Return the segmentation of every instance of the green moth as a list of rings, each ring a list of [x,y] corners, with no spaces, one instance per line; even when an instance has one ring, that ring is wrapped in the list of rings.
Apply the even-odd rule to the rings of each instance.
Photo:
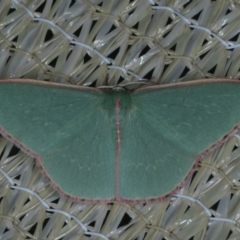
[[[60,193],[73,199],[95,202],[99,201],[104,202],[116,199],[120,201],[131,202],[144,202],[150,200],[162,200],[175,193],[177,188],[190,176],[199,160],[230,137],[239,128],[240,112],[240,86],[239,81],[229,80],[210,80],[141,88],[130,92],[117,89],[106,91],[94,88],[72,86],[28,80],[9,80],[0,82],[0,133],[11,141],[28,154],[35,158],[43,173],[50,179],[53,186],[58,189]]]

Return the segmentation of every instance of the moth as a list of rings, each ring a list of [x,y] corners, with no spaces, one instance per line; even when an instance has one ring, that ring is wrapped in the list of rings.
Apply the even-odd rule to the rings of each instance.
[[[120,88],[114,88],[110,91],[102,90],[95,88],[63,85],[54,83],[17,79],[19,80],[1,80],[0,85],[0,133],[27,154],[35,158],[43,173],[50,179],[52,186],[65,196],[77,201],[98,202],[108,202],[115,199],[124,202],[134,202],[161,201],[174,194],[177,190],[191,175],[199,161],[225,141],[238,130],[240,117],[240,82],[236,80],[201,80],[184,83],[144,87],[131,91],[124,91]]]

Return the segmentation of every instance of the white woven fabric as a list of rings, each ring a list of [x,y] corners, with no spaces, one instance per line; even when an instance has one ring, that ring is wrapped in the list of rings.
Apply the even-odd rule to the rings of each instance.
[[[240,6],[238,1],[183,0],[179,1],[163,0],[108,1],[96,0],[0,0],[0,78],[30,78],[77,85],[102,86],[141,81],[147,81],[156,84],[193,80],[201,78],[239,78],[240,60],[240,42],[239,38],[240,28]],[[96,204],[74,203],[61,197],[50,186],[48,182],[40,173],[33,159],[20,152],[4,138],[0,138],[0,239],[64,239],[119,239],[156,240],[160,239],[193,240],[235,240],[240,239],[240,229],[239,222],[240,212],[239,201],[240,152],[239,148],[240,138],[237,134],[202,161],[194,175],[173,198],[161,203],[152,203],[131,205],[115,202],[108,204]]]

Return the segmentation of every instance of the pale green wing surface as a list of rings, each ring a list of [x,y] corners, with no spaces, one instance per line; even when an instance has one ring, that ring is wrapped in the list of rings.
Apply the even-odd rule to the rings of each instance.
[[[85,88],[81,89],[68,88],[45,85],[37,85],[26,83],[17,83],[11,82],[7,83],[0,83],[0,127],[28,149],[40,155],[43,168],[47,174],[57,186],[67,194],[88,199],[93,199],[114,198],[114,175],[115,143],[112,139],[115,139],[112,123],[109,122],[109,114],[101,106],[104,94],[99,91],[89,90]]]
[[[194,157],[210,146],[225,134],[232,129],[235,124],[240,120],[240,83],[215,82],[215,83],[192,84],[166,88],[145,89],[135,92],[132,96],[132,106],[130,111],[123,112],[121,116],[122,120],[121,131],[120,180],[119,193],[121,198],[136,199],[156,198],[164,195],[172,191],[185,177],[193,165]]]

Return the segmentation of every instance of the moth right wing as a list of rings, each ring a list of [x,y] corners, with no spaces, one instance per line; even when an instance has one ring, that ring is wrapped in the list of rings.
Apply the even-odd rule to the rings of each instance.
[[[108,112],[102,109],[101,105],[104,95],[101,91],[93,90],[89,88],[77,88],[47,83],[40,83],[37,81],[17,81],[0,82],[0,125],[2,133],[9,139],[16,142],[21,145],[23,150],[29,150],[39,155],[41,164],[45,172],[55,185],[64,193],[78,198],[96,200],[110,199],[114,197],[114,187],[115,131],[113,131],[109,119]]]

